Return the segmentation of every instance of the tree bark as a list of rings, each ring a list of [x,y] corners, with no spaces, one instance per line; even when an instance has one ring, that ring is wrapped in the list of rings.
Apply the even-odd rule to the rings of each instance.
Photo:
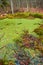
[[[14,14],[13,2],[13,0],[10,0],[11,8],[12,14]]]

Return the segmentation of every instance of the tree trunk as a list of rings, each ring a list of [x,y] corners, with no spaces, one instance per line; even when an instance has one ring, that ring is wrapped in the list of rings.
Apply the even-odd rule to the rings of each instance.
[[[26,0],[27,8],[27,12],[28,10],[29,7],[28,6],[28,0]]]
[[[20,1],[20,0],[19,1],[19,9],[21,4]]]
[[[13,2],[13,0],[10,0],[11,8],[12,14],[14,14]]]

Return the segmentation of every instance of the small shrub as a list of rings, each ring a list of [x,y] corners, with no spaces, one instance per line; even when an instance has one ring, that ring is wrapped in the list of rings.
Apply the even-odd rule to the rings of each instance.
[[[0,19],[11,18],[9,19],[16,18],[27,18],[31,19],[35,18],[39,18],[43,19],[43,14],[36,13],[26,12],[20,12],[22,13],[19,12],[14,14],[9,14],[0,16]]]
[[[36,13],[32,15],[36,18],[42,18],[42,15],[38,13]]]
[[[15,17],[20,18],[25,18],[29,17],[29,13],[28,12],[24,12],[20,13],[19,12],[15,14],[14,17],[15,19]]]
[[[39,35],[39,39],[43,44],[43,25],[39,25],[41,26],[33,31],[38,35]]]
[[[38,18],[42,19],[43,17],[43,15],[38,13],[30,13],[29,16],[30,17]]]
[[[34,32],[41,36],[43,35],[43,25],[40,25],[40,27],[34,30]]]
[[[15,17],[11,14],[9,14],[8,13],[7,18],[10,18],[11,19]]]
[[[4,15],[0,16],[0,19],[5,19],[6,17],[7,16],[2,16]]]

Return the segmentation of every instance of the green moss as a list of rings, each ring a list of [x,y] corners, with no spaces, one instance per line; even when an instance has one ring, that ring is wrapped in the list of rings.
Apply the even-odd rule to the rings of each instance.
[[[33,32],[31,32],[39,26],[38,24],[36,25],[33,24],[40,23],[41,23],[41,19],[31,19],[33,20],[29,19],[10,19],[6,18],[8,19],[0,20],[0,38],[1,37],[2,37],[0,41],[0,46],[6,45],[6,44],[14,42],[13,41],[13,39],[17,39],[19,37],[23,30],[25,30],[25,29],[29,31],[30,34],[37,35]],[[19,25],[18,24],[18,23],[23,23]],[[2,27],[4,29],[1,30]],[[3,37],[1,36],[4,35]],[[7,26],[7,24],[8,24],[8,25]],[[3,43],[4,43],[4,44],[3,45]]]

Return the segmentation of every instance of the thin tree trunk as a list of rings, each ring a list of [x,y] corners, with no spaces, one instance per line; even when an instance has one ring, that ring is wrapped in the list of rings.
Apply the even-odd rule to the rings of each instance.
[[[27,12],[28,10],[29,7],[28,6],[28,0],[26,0],[27,8]]]
[[[11,8],[12,14],[14,14],[13,2],[13,0],[10,0]]]
[[[20,0],[19,1],[19,9],[21,4],[20,1]]]

